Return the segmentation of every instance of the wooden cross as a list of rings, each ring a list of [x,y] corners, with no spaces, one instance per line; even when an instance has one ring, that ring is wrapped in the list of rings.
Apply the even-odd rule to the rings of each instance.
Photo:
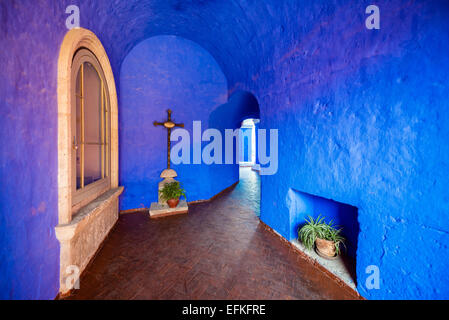
[[[172,110],[168,109],[167,111],[168,115],[168,117],[166,121],[161,123],[161,122],[153,121],[154,126],[164,126],[167,130],[167,168],[170,169],[170,158],[171,140],[170,142],[171,129],[175,127],[184,127],[184,124],[180,124],[174,123],[171,119]]]

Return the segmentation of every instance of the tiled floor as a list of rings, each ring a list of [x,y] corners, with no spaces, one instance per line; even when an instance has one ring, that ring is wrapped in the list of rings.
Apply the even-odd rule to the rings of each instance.
[[[123,214],[93,262],[85,271],[81,280],[80,287],[69,299],[356,299],[357,295],[347,288],[340,286],[263,227],[257,216],[259,211],[259,177],[247,168],[242,171],[241,181],[233,190],[226,193],[211,202],[191,206],[187,215],[150,220],[148,213]]]

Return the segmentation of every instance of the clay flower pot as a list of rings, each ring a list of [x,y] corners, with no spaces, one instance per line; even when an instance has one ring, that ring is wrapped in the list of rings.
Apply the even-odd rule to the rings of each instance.
[[[331,258],[336,256],[336,251],[335,244],[333,241],[325,240],[320,238],[316,238],[315,243],[317,251],[323,255]]]
[[[179,198],[177,199],[171,199],[167,200],[167,203],[170,208],[176,208],[179,203]]]

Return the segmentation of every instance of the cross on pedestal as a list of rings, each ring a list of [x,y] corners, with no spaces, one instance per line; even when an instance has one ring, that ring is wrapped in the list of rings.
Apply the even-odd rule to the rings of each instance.
[[[169,108],[167,111],[168,117],[165,122],[159,122],[155,121],[153,122],[154,126],[164,126],[167,130],[167,169],[163,170],[160,176],[164,180],[158,183],[158,190],[161,190],[165,184],[175,182],[174,178],[178,174],[172,169],[170,169],[170,154],[171,144],[170,140],[171,130],[176,127],[185,127],[182,123],[178,124],[172,121],[171,116],[172,112]],[[188,205],[186,200],[181,200],[178,205],[174,208],[169,208],[165,202],[161,198],[160,192],[158,192],[158,202],[152,202],[149,212],[151,218],[156,218],[173,215],[180,214],[184,214],[188,212]]]
[[[166,121],[164,122],[159,122],[155,121],[153,122],[154,126],[164,126],[167,130],[167,168],[170,169],[170,158],[171,140],[170,142],[171,129],[175,128],[176,127],[184,127],[184,124],[180,124],[174,123],[171,119],[172,110],[168,109],[167,111],[168,117]]]

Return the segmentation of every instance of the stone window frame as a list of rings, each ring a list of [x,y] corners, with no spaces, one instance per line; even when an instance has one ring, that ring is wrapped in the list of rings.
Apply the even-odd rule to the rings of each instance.
[[[89,144],[96,143],[91,141],[83,141],[84,132],[75,141],[76,119],[72,116],[72,181],[76,181],[77,172],[76,169],[76,151],[80,149],[81,186],[77,190],[77,183],[72,183],[72,215],[82,207],[89,203],[103,193],[110,189],[110,165],[109,161],[110,157],[110,120],[108,88],[105,79],[104,73],[97,59],[93,53],[87,49],[81,48],[75,54],[72,64],[72,115],[77,111],[76,98],[80,97],[80,111],[82,115],[80,120],[81,124],[81,131],[85,131],[86,120],[84,116],[87,108],[91,107],[86,105],[85,98],[82,93],[85,82],[83,78],[85,63],[89,63],[96,71],[100,81],[101,93],[100,101],[101,115],[99,118],[99,122],[101,154],[100,167],[101,165],[101,179],[85,185],[84,180],[85,154],[84,150]],[[75,89],[79,71],[81,73],[80,82],[80,88],[81,92],[77,93]]]
[[[72,127],[71,123],[72,119],[72,84],[72,62],[78,50],[82,48],[88,49],[97,59],[100,66],[103,72],[109,98],[110,106],[110,189],[118,188],[118,106],[116,88],[111,66],[108,57],[102,44],[95,34],[89,30],[82,28],[75,28],[68,31],[63,40],[60,50],[58,62],[58,75],[57,84],[58,106],[58,215],[59,225],[69,224],[72,220],[73,213],[80,209],[81,205],[87,205],[83,202],[76,206],[72,206],[73,186],[77,182],[72,179]]]

